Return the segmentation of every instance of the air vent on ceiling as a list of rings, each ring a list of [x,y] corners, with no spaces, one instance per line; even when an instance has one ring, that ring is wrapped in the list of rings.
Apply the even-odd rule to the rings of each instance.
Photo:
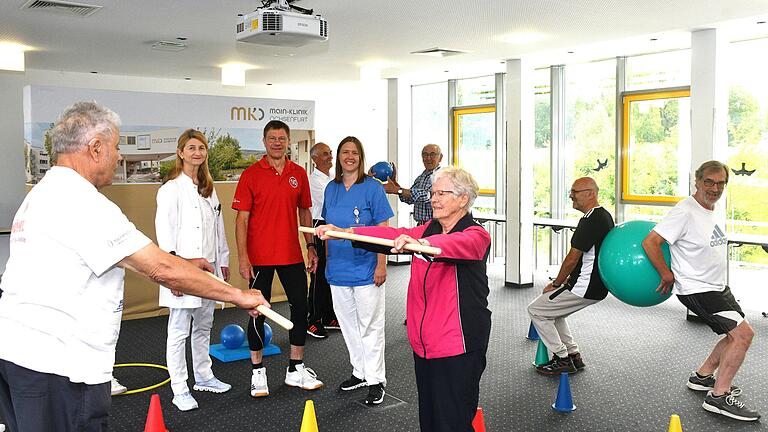
[[[99,5],[92,5],[67,1],[53,0],[28,0],[22,7],[22,9],[43,10],[67,14],[76,16],[85,17],[89,16],[100,10],[103,7]]]
[[[437,57],[445,57],[463,54],[467,52],[458,50],[444,49],[435,47],[432,48],[411,52],[411,54],[422,55]]]
[[[187,44],[183,42],[169,41],[157,41],[152,44],[152,49],[155,50],[171,52],[177,52],[183,50],[187,48]]]

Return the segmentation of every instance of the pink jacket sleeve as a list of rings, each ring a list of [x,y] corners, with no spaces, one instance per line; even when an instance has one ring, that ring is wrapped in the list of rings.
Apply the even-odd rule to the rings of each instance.
[[[462,231],[446,234],[439,234],[426,237],[431,246],[440,248],[443,252],[436,258],[445,259],[474,260],[483,260],[487,251],[491,241],[489,233],[480,226],[471,226]]]

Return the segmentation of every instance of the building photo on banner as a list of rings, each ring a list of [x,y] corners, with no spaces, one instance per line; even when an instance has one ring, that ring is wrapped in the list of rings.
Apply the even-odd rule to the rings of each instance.
[[[313,141],[314,101],[305,101],[130,92],[56,88],[32,86],[25,91],[25,122],[24,159],[27,185],[38,183],[55,161],[49,134],[59,112],[74,99],[92,99],[111,107],[120,114],[122,120],[119,145],[123,158],[115,172],[113,184],[130,183],[159,183],[175,164],[177,141],[183,131],[190,128],[197,129],[205,135],[209,145],[209,167],[214,181],[237,181],[243,170],[257,161],[266,153],[262,139],[263,126],[270,120],[281,120],[291,128],[292,146],[287,150],[291,160],[307,168],[309,159],[308,150]]]

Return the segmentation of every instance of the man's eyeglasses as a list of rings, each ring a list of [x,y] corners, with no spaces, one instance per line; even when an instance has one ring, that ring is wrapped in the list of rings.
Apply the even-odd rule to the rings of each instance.
[[[433,158],[437,158],[439,155],[439,153],[433,152],[424,152],[421,154],[422,158],[428,158],[426,157]]]
[[[569,195],[575,195],[577,193],[592,190],[590,189],[584,189],[576,190],[572,189],[569,191]]]
[[[275,137],[269,136],[271,137],[267,137],[266,140],[269,143],[275,143],[280,142],[278,143],[284,144],[288,142],[289,138],[285,137]]]
[[[710,179],[705,179],[704,178],[703,183],[705,186],[710,188],[716,185],[717,185],[719,189],[723,189],[727,184],[727,181],[714,181]]]
[[[451,190],[434,190],[430,191],[430,198],[432,198],[436,196],[438,197],[442,197],[449,194],[453,194],[456,195],[456,192]]]

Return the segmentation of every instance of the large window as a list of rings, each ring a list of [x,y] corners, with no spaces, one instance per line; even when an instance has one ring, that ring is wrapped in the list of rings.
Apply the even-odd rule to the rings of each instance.
[[[565,100],[565,120],[566,130],[564,155],[566,162],[565,184],[568,189],[576,178],[587,176],[594,177],[600,189],[599,198],[602,205],[611,209],[614,203],[615,151],[615,104],[616,98],[615,73],[615,59],[599,62],[567,66],[565,72],[566,77]],[[582,217],[581,213],[567,206],[564,214],[569,217]]]
[[[688,194],[691,144],[690,139],[690,90],[683,90],[633,93],[623,96],[622,192],[622,200],[629,202],[666,203],[675,203]]]
[[[454,142],[453,161],[454,165],[464,168],[473,175],[479,186],[481,195],[495,195],[496,179],[495,160],[496,156],[495,133],[495,107],[480,107],[478,108],[458,108],[454,110]]]
[[[628,57],[626,68],[626,91],[633,91],[686,86],[690,85],[690,49]]]
[[[491,76],[486,76],[474,78],[457,80],[456,90],[457,96],[456,100],[457,106],[471,106],[493,104],[495,103],[495,78],[492,74]]]
[[[768,62],[762,54],[768,50],[768,38],[730,44],[729,76],[731,85],[729,93],[728,134],[728,156],[727,163],[732,169],[726,193],[727,231],[746,234],[768,235],[768,206],[765,201],[768,194],[768,82],[765,77],[765,73],[768,68]],[[757,264],[768,264],[768,253],[756,246],[745,246],[732,249],[731,259],[742,262]]]
[[[551,99],[550,69],[535,70],[534,75],[534,153],[534,215],[538,217],[551,217],[550,202],[551,187],[550,183],[551,163]]]
[[[411,168],[412,175],[411,180],[420,174],[424,168],[421,162],[421,150],[425,144],[438,144],[444,156],[441,165],[446,166],[449,162],[447,157],[449,141],[448,137],[449,133],[448,100],[448,90],[447,81],[437,83],[412,86],[412,137],[411,160],[414,164]]]

